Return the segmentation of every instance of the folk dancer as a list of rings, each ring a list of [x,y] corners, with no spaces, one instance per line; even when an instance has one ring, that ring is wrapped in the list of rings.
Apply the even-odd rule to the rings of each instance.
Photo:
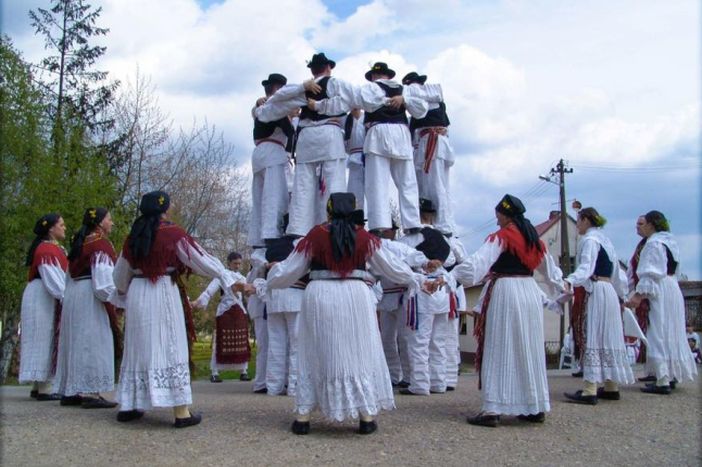
[[[112,327],[117,325],[117,311],[108,299],[116,292],[112,274],[117,257],[114,248],[108,237],[112,229],[113,223],[110,212],[104,208],[87,208],[84,213],[81,227],[73,238],[68,258],[69,264],[62,310],[56,376],[54,380],[54,392],[62,395],[61,405],[66,406],[80,405],[84,408],[113,408],[117,406],[116,402],[106,400],[100,393],[113,392],[115,387],[115,334]]]
[[[252,217],[249,225],[248,246],[263,246],[266,239],[278,238],[284,233],[280,231],[283,215],[288,212],[289,198],[287,187],[291,173],[290,156],[295,130],[288,115],[284,115],[277,119],[264,122],[254,116],[254,124],[253,135],[255,147],[251,158],[253,175],[252,184]],[[287,82],[287,77],[277,73],[271,73],[267,79],[262,81],[266,97],[257,101],[257,106],[262,104]],[[252,112],[255,116],[255,107]]]
[[[230,289],[224,289],[219,279],[213,279],[208,286],[195,301],[191,303],[193,308],[205,309],[212,297],[219,293],[221,297],[215,313],[215,323],[212,340],[212,353],[210,363],[210,381],[214,383],[222,382],[218,372],[226,370],[240,370],[240,381],[250,381],[247,371],[251,352],[249,340],[249,332],[248,318],[241,293],[232,293]],[[230,275],[235,283],[246,283],[246,278],[239,273],[243,257],[237,252],[231,252],[227,257],[227,267]]]
[[[620,301],[627,297],[628,288],[613,245],[603,232],[602,228],[606,221],[595,208],[589,207],[579,211],[576,225],[580,239],[577,255],[577,269],[565,279],[567,288],[583,287],[586,295],[583,317],[584,344],[581,363],[584,376],[584,389],[571,393],[564,393],[568,400],[577,403],[595,405],[599,399],[620,400],[619,384],[633,384],[634,379],[626,351]],[[604,384],[603,388],[597,387]]]
[[[405,304],[406,316],[405,324],[400,331],[407,343],[410,366],[409,387],[400,389],[400,394],[413,395],[426,395],[446,392],[446,366],[447,358],[445,341],[449,333],[448,321],[450,312],[456,313],[455,307],[451,310],[451,293],[448,287],[442,287],[433,294],[418,293]],[[443,266],[451,254],[451,248],[443,234],[432,227],[431,222],[435,210],[430,200],[420,198],[419,202],[422,225],[420,232],[402,237],[401,242],[420,251],[430,260],[436,263],[432,272],[424,273],[427,280],[439,280],[444,284],[449,282],[450,278]]]
[[[680,259],[679,247],[675,238],[671,233],[668,221],[660,211],[650,211],[644,216],[645,222],[641,227],[641,231],[647,240],[642,250],[636,272],[639,280],[628,303],[631,308],[637,308],[645,297],[650,303],[649,316],[649,324],[646,335],[648,343],[646,366],[647,372],[656,376],[656,381],[641,388],[644,393],[669,395],[674,384],[686,380],[693,380],[697,374],[697,369],[686,339],[684,299],[676,277]]]
[[[452,270],[451,274],[466,287],[473,287],[487,277],[480,300],[479,314],[474,332],[478,341],[476,356],[476,370],[479,374],[479,386],[482,390],[482,412],[467,419],[469,424],[492,427],[498,426],[500,415],[516,415],[525,422],[542,423],[550,407],[546,369],[543,329],[543,294],[533,277],[533,271],[538,269],[546,277],[550,297],[563,291],[562,274],[547,251],[530,221],[524,217],[525,208],[520,199],[506,194],[494,209],[499,230],[489,236],[480,248]]]
[[[419,197],[431,200],[437,210],[434,227],[445,234],[450,235],[456,230],[451,202],[450,177],[450,169],[455,161],[455,156],[448,137],[448,129],[450,122],[446,112],[446,106],[443,99],[443,92],[440,84],[426,84],[427,75],[420,75],[416,72],[410,72],[402,79],[402,83],[407,90],[408,95],[419,97],[427,101],[429,110],[423,118],[410,118],[409,127],[414,145],[414,161],[419,192]]]
[[[33,386],[29,395],[39,401],[60,400],[60,395],[51,393],[52,380],[55,373],[55,360],[58,343],[58,327],[60,322],[61,306],[65,289],[65,275],[68,265],[65,251],[59,242],[64,241],[66,227],[63,219],[59,214],[49,213],[38,219],[33,229],[35,237],[28,251],[25,265],[29,267],[27,285],[24,290],[21,305],[20,366],[18,379],[21,384],[31,382]]]
[[[375,312],[377,300],[364,280],[371,274],[383,275],[396,282],[418,287],[417,278],[407,265],[383,248],[379,240],[357,226],[352,218],[356,200],[350,193],[333,193],[330,198],[328,208],[329,222],[315,227],[296,247],[292,255],[269,270],[266,288],[287,288],[309,272],[311,281],[305,290],[302,307],[298,320],[299,364],[295,403],[296,419],[292,426],[293,433],[302,435],[310,432],[310,413],[317,408],[329,419],[339,421],[360,416],[359,434],[369,434],[377,430],[377,423],[374,418],[380,410],[395,408],[392,387],[384,356]]]
[[[141,214],[134,222],[115,266],[113,277],[119,295],[115,300],[123,300],[125,307],[125,344],[117,395],[121,407],[116,419],[121,422],[128,422],[143,417],[144,411],[156,407],[174,407],[174,428],[181,428],[197,425],[201,420],[201,415],[192,413],[189,409],[192,399],[189,362],[191,345],[195,338],[194,322],[181,275],[189,270],[201,275],[220,278],[223,288],[233,287],[234,281],[220,261],[210,255],[180,227],[169,221],[171,204],[169,195],[161,190],[143,195],[139,207]]]
[[[313,97],[335,101],[340,101],[337,80],[330,75],[336,63],[326,57],[324,53],[315,54],[307,65],[314,78],[299,85],[286,85],[267,99],[265,103],[254,110],[255,117],[262,122],[269,122],[278,120],[301,108],[297,130],[294,158],[296,163],[292,195],[289,212],[290,220],[287,233],[291,235],[305,236],[314,225],[324,222],[326,206],[330,193],[346,190],[346,153],[343,128],[344,120],[349,108],[343,105],[333,114],[321,114],[308,106],[308,99]]]
[[[356,86],[343,82],[338,82],[342,99],[338,100],[314,98],[309,101],[308,106],[320,114],[331,115],[353,108],[364,109],[364,122],[366,129],[363,152],[365,156],[365,196],[367,200],[368,226],[370,230],[390,228],[392,224],[390,202],[391,196],[389,180],[392,179],[398,191],[402,229],[413,233],[420,229],[417,182],[412,160],[412,147],[406,111],[416,118],[424,117],[429,107],[425,100],[407,95],[400,84],[392,80],[396,73],[385,63],[377,62],[364,76],[370,83],[363,86]]]

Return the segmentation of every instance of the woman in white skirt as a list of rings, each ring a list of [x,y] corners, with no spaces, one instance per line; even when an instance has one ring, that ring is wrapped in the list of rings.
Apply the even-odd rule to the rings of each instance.
[[[189,362],[189,340],[194,339],[194,326],[184,291],[179,290],[180,275],[189,269],[200,275],[219,278],[224,288],[231,287],[234,282],[220,261],[207,253],[180,227],[168,221],[170,200],[166,192],[157,191],[144,194],[140,203],[141,216],[134,222],[114,270],[114,283],[120,294],[126,294],[125,334],[124,351],[117,395],[121,407],[116,420],[125,422],[141,418],[145,410],[155,407],[173,407],[176,429],[199,424],[202,416],[190,413],[189,406],[192,402]]]
[[[619,262],[613,245],[601,230],[606,221],[594,208],[588,207],[579,211],[576,227],[581,238],[578,247],[576,270],[565,279],[570,287],[583,287],[586,294],[584,312],[585,345],[582,354],[581,362],[585,389],[570,393],[565,393],[565,397],[571,402],[593,405],[597,404],[598,398],[612,400],[620,400],[619,384],[633,384],[634,377],[627,358],[620,304],[625,298],[627,293],[627,281],[619,266]],[[603,384],[604,388],[597,388]]]
[[[108,238],[113,225],[110,213],[104,208],[87,208],[84,214],[81,227],[74,237],[68,257],[69,267],[62,311],[56,375],[54,382],[54,392],[62,395],[61,406],[81,406],[85,408],[113,408],[118,404],[104,399],[99,393],[114,391],[114,341],[107,309],[111,304],[105,303],[114,291],[113,270],[116,257],[114,249]]]
[[[676,277],[680,259],[679,249],[676,240],[670,232],[668,221],[660,211],[650,211],[645,216],[640,230],[647,240],[642,250],[636,272],[639,281],[628,305],[635,309],[643,299],[648,299],[650,304],[649,316],[649,324],[646,335],[648,343],[646,362],[647,374],[655,374],[656,381],[641,389],[644,393],[669,394],[676,381],[693,380],[697,374],[697,369],[686,339],[684,299]]]
[[[478,341],[476,364],[483,396],[482,411],[466,420],[471,424],[492,427],[498,426],[500,415],[516,415],[523,421],[542,423],[550,406],[547,380],[543,329],[544,295],[533,277],[534,270],[539,270],[545,277],[551,296],[563,289],[561,271],[555,264],[531,223],[523,215],[525,209],[520,199],[506,194],[494,209],[499,230],[489,236],[481,248],[452,270],[451,274],[466,287],[472,287],[487,279],[480,298],[481,305],[474,332]]]
[[[29,249],[26,262],[29,267],[28,282],[23,294],[21,305],[21,339],[19,383],[34,383],[29,395],[39,401],[56,400],[60,399],[60,395],[50,393],[52,380],[54,373],[54,360],[57,344],[56,333],[65,286],[65,274],[68,264],[65,251],[57,242],[65,240],[65,222],[59,214],[52,213],[42,216],[36,223],[33,231],[36,236]]]
[[[373,273],[385,276],[391,280],[416,288],[415,275],[405,263],[387,252],[380,244],[380,240],[354,224],[351,218],[355,203],[355,197],[349,193],[332,193],[327,207],[330,222],[316,226],[300,242],[288,258],[272,267],[267,277],[267,288],[287,288],[309,272],[311,281],[306,288],[298,321],[298,376],[295,403],[296,419],[291,427],[294,434],[307,434],[310,429],[310,413],[317,408],[329,419],[336,421],[360,417],[359,434],[368,434],[378,429],[374,418],[381,409],[389,410],[394,408],[393,390],[383,352],[375,309],[378,301],[364,279],[373,279],[366,269],[367,263]]]

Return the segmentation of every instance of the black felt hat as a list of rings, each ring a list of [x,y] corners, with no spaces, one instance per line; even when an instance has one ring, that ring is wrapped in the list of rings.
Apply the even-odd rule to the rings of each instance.
[[[312,59],[307,63],[307,68],[311,68],[314,66],[320,66],[329,65],[333,69],[336,65],[335,61],[331,60],[326,57],[324,53],[319,53],[313,55]]]
[[[287,84],[287,79],[284,75],[276,73],[271,73],[266,80],[261,81],[262,86],[267,86],[273,84],[278,84],[283,85],[283,86]]]
[[[389,69],[387,64],[383,62],[376,62],[371,68],[367,73],[366,71],[365,77],[368,81],[372,81],[371,77],[373,73],[382,74],[387,76],[391,79],[396,75],[395,70]]]
[[[427,75],[419,75],[417,72],[413,71],[403,77],[402,82],[403,85],[408,85],[416,83],[423,85],[427,79]]]
[[[435,213],[436,209],[433,203],[430,199],[423,198],[419,198],[419,208],[420,212],[431,213]]]
[[[523,214],[526,210],[525,207],[520,199],[510,194],[506,194],[500,201],[495,208],[496,211],[501,213],[509,217],[512,217]]]

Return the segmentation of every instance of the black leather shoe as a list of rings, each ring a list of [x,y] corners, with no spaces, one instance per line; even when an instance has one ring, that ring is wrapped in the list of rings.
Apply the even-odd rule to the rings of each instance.
[[[589,405],[596,405],[598,401],[597,396],[585,395],[582,394],[583,390],[579,390],[574,393],[564,393],[565,397],[569,400],[567,402],[579,403]]]
[[[663,386],[656,386],[655,384],[651,383],[640,389],[644,393],[656,394],[667,395],[671,394],[671,388],[669,385]]]
[[[597,395],[598,399],[613,400],[620,400],[620,392],[618,391],[605,391],[604,388],[598,388],[597,393]]]
[[[544,412],[540,412],[536,414],[519,415],[516,417],[520,420],[532,423],[544,423],[545,420],[545,416]]]
[[[422,394],[415,393],[410,390],[411,389],[405,388],[403,388],[399,390],[399,393],[403,395],[408,395],[421,396]]]
[[[499,420],[499,415],[479,414],[472,417],[467,417],[467,423],[473,425],[489,427],[497,427]]]
[[[447,391],[442,391],[430,390],[430,394],[443,394]]]
[[[295,420],[291,426],[291,430],[294,434],[299,435],[307,435],[310,431],[310,423],[309,421],[305,422],[301,422],[297,420]]]
[[[446,391],[454,391],[455,389],[455,387],[451,386],[447,386],[446,389]]]
[[[222,381],[222,380],[219,375],[211,375],[210,380],[210,382],[215,383],[221,383]]]
[[[581,378],[583,377],[583,371],[579,371],[571,374],[572,377]]]
[[[32,398],[36,399],[38,395],[38,390],[34,389],[30,391],[30,398]]]
[[[127,411],[119,411],[116,418],[118,422],[128,422],[142,418],[144,414],[144,411],[136,410],[129,410]]]
[[[62,396],[58,394],[53,393],[51,394],[38,393],[36,399],[38,401],[52,401],[61,400]]]
[[[366,421],[360,420],[359,425],[358,433],[364,435],[370,434],[376,431],[378,427],[376,420]]]
[[[65,396],[61,397],[60,404],[62,406],[78,406],[82,404],[83,400],[84,400],[82,396],[78,395],[73,395],[75,396]]]
[[[408,388],[410,385],[410,383],[405,381],[399,381],[401,382],[397,383],[397,387],[402,388]]]
[[[109,401],[100,396],[94,398],[83,398],[82,405],[81,403],[82,408],[89,409],[108,409],[116,407],[119,404],[116,402]]]
[[[408,235],[416,234],[420,232],[422,228],[418,227],[414,227],[412,228],[406,229],[405,232]]]
[[[268,391],[266,387],[259,389],[253,391],[254,393],[259,394],[266,394]]]
[[[671,390],[675,390],[676,389],[677,381],[678,380],[674,379],[669,382],[669,383]]]
[[[239,378],[240,381],[251,381],[251,377],[246,373],[242,373]]]
[[[190,417],[184,418],[176,418],[173,426],[176,428],[184,428],[197,425],[201,422],[202,418],[201,414],[193,414],[191,413]]]
[[[638,378],[638,381],[643,382],[655,382],[656,380],[656,376],[654,375],[649,375],[647,376]]]

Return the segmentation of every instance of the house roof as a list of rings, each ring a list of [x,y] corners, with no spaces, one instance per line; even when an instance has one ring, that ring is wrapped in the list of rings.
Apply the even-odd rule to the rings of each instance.
[[[535,226],[537,233],[540,238],[544,234],[554,225],[560,221],[560,211],[550,211],[549,219]],[[576,220],[574,218],[567,214],[567,218],[576,224]]]

